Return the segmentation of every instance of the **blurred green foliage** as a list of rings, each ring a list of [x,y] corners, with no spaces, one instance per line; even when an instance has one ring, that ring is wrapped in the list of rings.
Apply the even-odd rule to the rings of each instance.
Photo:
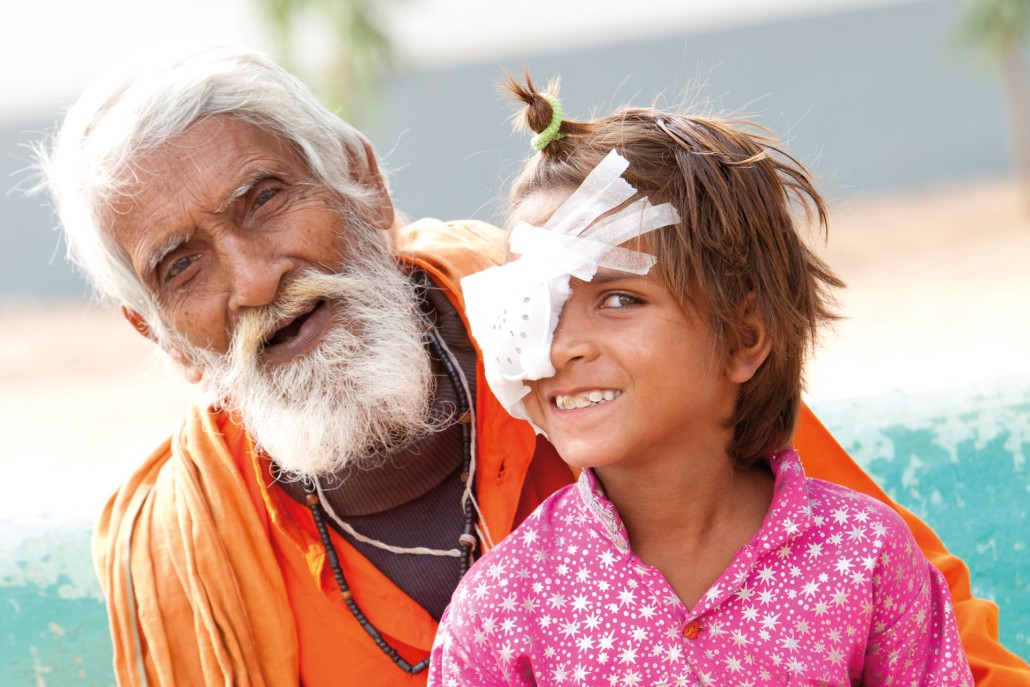
[[[967,0],[963,8],[958,28],[958,38],[970,46],[980,48],[991,60],[1004,60],[1007,53],[1018,49],[1030,34],[1030,0]]]
[[[275,42],[278,62],[303,79],[331,110],[360,129],[376,115],[380,79],[395,67],[394,46],[386,26],[386,10],[391,5],[405,0],[256,0]],[[318,45],[327,53],[312,61],[302,59],[311,44]],[[328,40],[314,40],[313,31],[327,34]]]

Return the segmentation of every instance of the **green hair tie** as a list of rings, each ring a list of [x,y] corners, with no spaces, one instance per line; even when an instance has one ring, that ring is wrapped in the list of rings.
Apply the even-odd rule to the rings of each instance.
[[[534,136],[531,140],[531,145],[535,150],[541,151],[551,143],[564,137],[559,132],[563,117],[563,108],[559,99],[554,95],[547,93],[542,93],[541,96],[552,106],[552,117],[550,122],[546,128]]]

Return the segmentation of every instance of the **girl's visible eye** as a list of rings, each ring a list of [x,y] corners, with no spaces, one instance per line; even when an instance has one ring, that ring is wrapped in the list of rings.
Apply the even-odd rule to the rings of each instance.
[[[642,303],[639,299],[624,293],[614,293],[606,295],[602,300],[601,308],[615,309],[633,306]]]

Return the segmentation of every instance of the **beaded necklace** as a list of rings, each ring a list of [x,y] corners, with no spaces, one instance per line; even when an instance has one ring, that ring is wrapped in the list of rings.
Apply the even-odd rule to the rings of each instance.
[[[460,478],[463,489],[462,504],[465,518],[463,531],[458,538],[460,554],[458,558],[459,577],[463,577],[469,567],[473,553],[478,543],[475,531],[475,501],[473,493],[474,447],[475,418],[472,401],[467,383],[453,354],[448,348],[437,330],[431,323],[425,321],[429,342],[435,359],[442,364],[454,389],[458,404],[458,420],[462,433],[463,459]],[[361,611],[346,581],[335,547],[332,542],[325,521],[325,511],[319,496],[320,487],[316,479],[305,477],[302,481],[305,492],[305,501],[311,512],[329,564],[344,601],[354,617],[381,650],[405,673],[418,674],[429,666],[429,657],[413,665],[403,659]]]

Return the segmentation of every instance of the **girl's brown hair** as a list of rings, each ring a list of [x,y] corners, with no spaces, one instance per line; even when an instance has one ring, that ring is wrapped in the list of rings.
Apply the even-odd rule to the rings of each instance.
[[[803,242],[796,225],[798,210],[826,231],[826,207],[803,164],[781,150],[768,131],[744,120],[692,116],[646,108],[622,108],[607,116],[580,122],[563,119],[558,137],[528,161],[512,186],[509,197],[513,214],[527,197],[541,189],[575,189],[613,148],[630,161],[624,178],[653,203],[672,202],[682,221],[648,234],[646,244],[657,256],[661,278],[687,311],[707,313],[717,347],[728,354],[755,340],[749,317],[759,317],[772,344],[770,354],[752,378],[741,387],[731,424],[734,432],[728,452],[741,467],[791,443],[800,407],[804,361],[820,324],[835,319],[831,290],[844,284]],[[524,83],[510,77],[505,88],[525,106],[518,123],[538,133],[551,123],[552,108],[525,73]],[[550,82],[546,92],[557,96],[557,82]]]

